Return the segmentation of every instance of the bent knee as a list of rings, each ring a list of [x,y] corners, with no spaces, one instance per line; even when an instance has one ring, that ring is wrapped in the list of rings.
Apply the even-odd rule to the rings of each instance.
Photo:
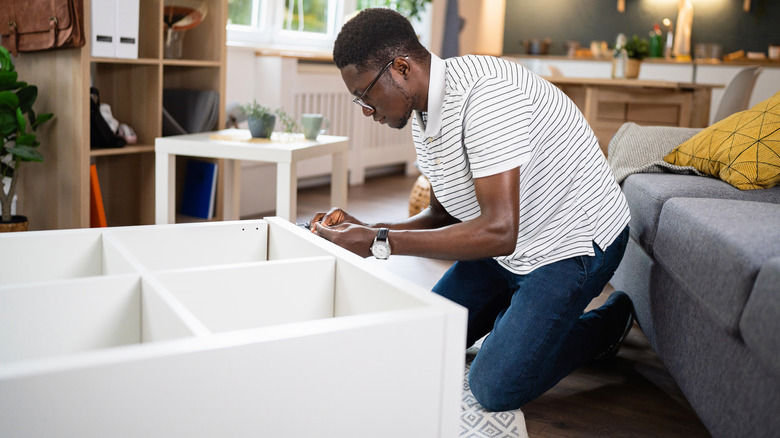
[[[533,399],[538,395],[534,390],[533,379],[526,379],[526,382],[508,382],[503,379],[477,372],[472,369],[469,375],[469,386],[474,396],[481,406],[488,411],[496,412],[512,410],[519,408]]]

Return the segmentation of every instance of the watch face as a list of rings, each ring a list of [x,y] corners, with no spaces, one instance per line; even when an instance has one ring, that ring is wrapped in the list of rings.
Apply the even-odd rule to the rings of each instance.
[[[377,242],[372,245],[371,250],[373,254],[376,258],[383,259],[388,258],[390,254],[390,250],[388,245],[384,242]]]

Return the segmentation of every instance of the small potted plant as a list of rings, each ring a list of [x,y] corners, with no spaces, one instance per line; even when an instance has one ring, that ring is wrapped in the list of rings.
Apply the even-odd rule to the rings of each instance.
[[[257,103],[255,99],[251,104],[241,105],[240,107],[247,117],[248,127],[253,138],[270,138],[274,128],[276,120],[276,117],[273,111],[268,107]]]
[[[648,40],[634,35],[632,38],[628,39],[624,47],[628,56],[625,75],[626,78],[637,78],[639,74],[640,66],[642,60],[650,55]]]
[[[39,126],[53,117],[50,113],[36,115],[32,107],[37,98],[38,92],[37,87],[17,80],[18,76],[8,50],[0,45],[0,133],[2,137],[2,147],[0,151],[0,175],[2,179],[0,194],[0,205],[2,209],[2,219],[0,219],[0,231],[23,231],[27,229],[27,218],[23,216],[12,216],[11,210],[22,163],[32,161],[39,162],[43,161],[43,156],[37,149],[40,143],[37,139],[35,132]],[[28,127],[33,131],[28,133]]]

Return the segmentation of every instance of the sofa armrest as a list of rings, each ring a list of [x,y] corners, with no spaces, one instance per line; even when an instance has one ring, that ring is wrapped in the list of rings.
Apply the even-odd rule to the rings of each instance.
[[[780,278],[780,256],[768,261],[761,267],[740,321],[740,332],[745,343],[760,359],[769,369],[780,375],[780,316],[780,296],[779,292]]]

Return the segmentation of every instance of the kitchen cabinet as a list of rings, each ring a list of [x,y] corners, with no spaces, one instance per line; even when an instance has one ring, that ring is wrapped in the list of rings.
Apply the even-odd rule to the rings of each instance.
[[[227,3],[220,0],[206,0],[208,12],[203,22],[193,29],[187,30],[183,43],[183,56],[179,59],[165,59],[164,52],[163,0],[140,0],[138,59],[91,57],[90,27],[91,1],[84,0],[86,45],[81,48],[29,53],[22,53],[15,61],[20,79],[39,86],[39,97],[34,109],[39,113],[52,112],[56,118],[39,131],[44,163],[26,163],[20,180],[18,213],[28,216],[31,230],[90,227],[90,191],[89,166],[96,163],[108,226],[154,224],[154,139],[162,135],[162,90],[171,87],[217,91],[220,96],[218,126],[224,126],[225,54]],[[91,84],[99,89],[101,102],[109,104],[116,119],[131,126],[137,134],[138,143],[115,149],[90,149],[90,88]]]

